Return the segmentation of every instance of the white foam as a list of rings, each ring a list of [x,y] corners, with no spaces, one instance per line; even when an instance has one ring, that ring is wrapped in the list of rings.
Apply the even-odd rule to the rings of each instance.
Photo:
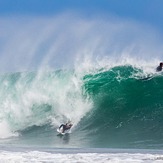
[[[57,72],[45,71],[40,71],[34,74],[35,76],[31,82],[27,82],[31,77],[31,73],[20,73],[19,79],[14,84],[10,84],[6,86],[6,81],[0,85],[2,91],[0,95],[1,100],[0,109],[1,107],[0,117],[1,121],[2,135],[2,137],[0,132],[0,138],[10,136],[12,136],[14,131],[22,130],[29,127],[34,125],[39,126],[46,124],[50,122],[56,127],[70,119],[74,124],[74,126],[78,124],[82,117],[90,110],[92,105],[91,101],[83,97],[83,93],[82,86],[83,82],[80,74],[75,73],[70,71],[70,70],[65,72],[62,70],[59,75]],[[10,83],[12,83],[12,77],[5,79]],[[6,90],[8,91],[6,95]]]
[[[10,163],[10,162],[14,163],[18,162],[25,163],[31,163],[38,162],[36,163],[46,162],[65,163],[78,163],[76,162],[85,163],[95,163],[93,162],[100,163],[141,163],[146,162],[150,163],[157,162],[162,162],[163,160],[163,155],[157,154],[146,154],[136,153],[134,154],[126,153],[82,153],[70,154],[52,153],[35,151],[25,152],[13,152],[1,151],[0,154],[0,162],[6,162]]]
[[[18,133],[14,132],[12,132],[7,122],[5,120],[1,122],[0,123],[0,130],[1,128],[0,133],[0,138],[2,139],[15,136],[18,136]]]

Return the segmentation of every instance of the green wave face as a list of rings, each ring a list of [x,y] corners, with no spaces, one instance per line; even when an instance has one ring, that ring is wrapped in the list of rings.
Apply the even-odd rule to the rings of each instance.
[[[108,146],[117,147],[150,147],[154,147],[154,145],[163,146],[163,139],[162,141],[163,130],[163,77],[159,75],[155,75],[154,77],[143,77],[141,70],[134,68],[130,66],[123,66],[119,67],[115,67],[107,71],[102,72],[97,74],[89,75],[84,76],[85,84],[84,86],[87,91],[93,100],[94,106],[89,115],[85,119],[86,123],[82,124],[89,131],[89,135],[92,135],[93,140],[91,141],[95,142],[95,146],[110,147]]]

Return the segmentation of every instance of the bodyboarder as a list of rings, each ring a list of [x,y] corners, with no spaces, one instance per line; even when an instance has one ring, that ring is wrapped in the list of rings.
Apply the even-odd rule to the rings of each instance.
[[[67,130],[72,129],[70,128],[74,125],[70,122],[72,121],[69,121],[65,124],[61,124],[59,128],[59,131],[62,127],[62,133],[63,133]]]

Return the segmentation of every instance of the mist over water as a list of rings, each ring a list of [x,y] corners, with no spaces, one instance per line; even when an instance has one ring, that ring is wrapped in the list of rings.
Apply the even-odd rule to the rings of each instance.
[[[16,73],[12,73],[6,74],[0,77],[1,81],[0,87],[1,87],[1,121],[1,125],[6,125],[6,130],[8,130],[8,124],[11,131],[16,131],[23,130],[27,128],[35,125],[40,126],[48,124],[52,124],[53,126],[58,127],[62,123],[72,120],[75,126],[90,108],[91,104],[87,99],[87,98],[82,91],[82,84],[78,75],[75,75],[73,71],[59,70],[60,71],[50,72],[50,71],[39,74],[35,72]],[[2,138],[10,135],[6,135],[7,133],[2,129]]]
[[[142,62],[151,63],[156,65],[156,60],[161,60],[163,48],[162,45],[162,38],[160,32],[146,24],[141,24],[141,22],[135,22],[131,20],[126,20],[116,17],[105,17],[103,16],[95,18],[86,18],[81,16],[76,13],[64,13],[57,16],[51,17],[2,17],[0,18],[0,22],[2,26],[0,30],[0,69],[2,73],[8,71],[13,72],[38,70],[46,68],[71,68],[75,66],[82,66],[83,62],[90,60],[91,62],[89,66],[103,66],[111,64],[121,64],[123,62],[128,62],[128,58],[132,59],[132,63],[130,60],[130,64],[139,64],[136,62]]]

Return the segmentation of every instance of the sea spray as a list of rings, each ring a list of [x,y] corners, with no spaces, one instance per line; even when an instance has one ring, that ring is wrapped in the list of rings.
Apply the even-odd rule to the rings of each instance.
[[[60,124],[65,122],[70,119],[74,123],[74,127],[91,107],[91,104],[88,100],[86,96],[83,96],[82,86],[82,80],[78,76],[80,75],[75,75],[74,71],[59,70],[57,71],[44,72],[18,73],[12,73],[0,76],[1,82],[0,86],[1,90],[1,116],[1,121],[5,120],[10,127],[12,131],[22,130],[34,125],[39,126],[44,125],[48,123],[52,123],[56,127]]]

